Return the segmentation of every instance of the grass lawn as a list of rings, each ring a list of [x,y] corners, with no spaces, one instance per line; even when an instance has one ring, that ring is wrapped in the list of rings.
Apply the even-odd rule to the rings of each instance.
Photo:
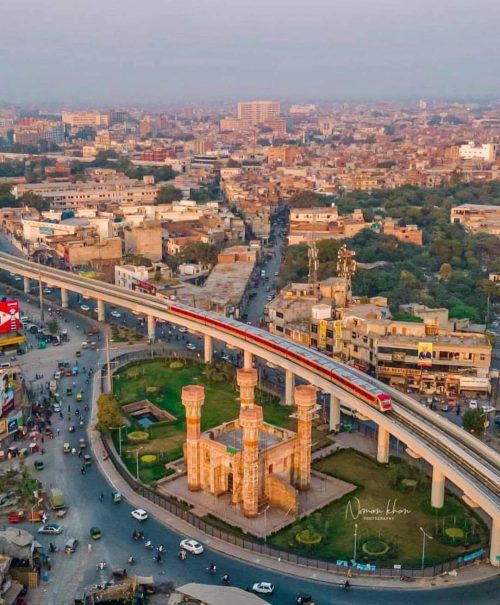
[[[391,567],[396,563],[411,567],[417,567],[421,564],[422,534],[419,528],[423,527],[427,534],[433,535],[441,524],[453,525],[457,517],[469,516],[470,512],[465,505],[450,496],[446,496],[447,517],[437,517],[424,506],[430,499],[430,481],[425,480],[422,488],[418,491],[403,492],[390,486],[390,478],[397,465],[394,461],[385,467],[351,450],[344,450],[320,461],[315,465],[319,470],[360,486],[356,491],[329,505],[311,517],[300,521],[269,538],[268,542],[275,546],[302,554],[334,561],[338,559],[349,560],[353,558],[355,523],[357,523],[357,561],[369,562],[380,567]],[[456,547],[443,544],[435,539],[427,541],[425,563],[428,565],[452,558],[467,550],[464,546]],[[369,538],[379,538],[392,546],[392,550],[382,557],[366,555],[362,550],[362,544]],[[298,532],[309,528],[322,535],[324,540],[313,546],[300,545],[295,539]],[[347,508],[348,501],[351,501],[353,512],[356,516],[355,497],[359,498],[360,506],[367,509],[382,508],[383,514],[361,514],[355,520]],[[408,514],[384,514],[388,507],[409,510]],[[486,540],[485,531],[480,529],[483,545]],[[480,545],[476,544],[468,549],[476,550]],[[386,519],[368,519],[375,516]]]
[[[176,421],[153,424],[149,429],[150,439],[142,449],[143,453],[164,453],[169,461],[182,456],[182,445],[185,440],[186,429],[185,422],[185,411],[181,401],[181,391],[183,386],[190,384],[198,384],[205,387],[205,403],[202,409],[202,431],[239,417],[240,402],[238,389],[235,378],[228,382],[215,382],[207,378],[204,365],[194,362],[185,362],[185,366],[180,369],[169,368],[170,360],[152,360],[126,366],[115,373],[113,382],[114,392],[121,405],[143,399],[148,399],[153,403],[176,417]],[[294,410],[281,405],[278,398],[265,392],[256,390],[256,401],[263,406],[265,420],[272,424],[294,430],[297,421],[289,416]],[[131,456],[135,465],[135,445],[128,445],[126,435],[129,429],[122,431],[123,453]],[[313,439],[317,444],[325,442],[325,434],[313,429]],[[115,445],[118,445],[117,435],[114,435]]]

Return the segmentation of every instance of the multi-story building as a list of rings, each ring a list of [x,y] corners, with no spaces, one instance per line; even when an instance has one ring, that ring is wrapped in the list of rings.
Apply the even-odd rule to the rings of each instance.
[[[26,420],[30,416],[31,408],[27,394],[25,383],[21,367],[16,365],[8,368],[0,369],[0,448],[5,452],[9,443],[16,438],[21,438],[27,434]]]
[[[101,182],[92,181],[88,182],[51,182],[20,184],[16,185],[11,189],[13,194],[18,200],[24,193],[31,192],[49,201],[51,209],[65,210],[78,208],[78,207],[105,203],[128,204],[150,204],[155,201],[160,185],[123,177],[119,177]]]
[[[488,205],[464,204],[452,208],[450,214],[450,222],[456,224],[460,224],[468,231],[475,233],[483,232],[495,235],[500,235],[500,206]]]
[[[411,243],[416,245],[421,246],[423,242],[423,232],[419,229],[417,225],[412,224],[400,227],[394,219],[387,218],[382,221],[381,229],[383,234],[388,235],[392,235],[398,239],[407,243]]]
[[[78,112],[62,111],[62,122],[69,125],[73,128],[78,129],[87,126],[96,128],[103,127],[107,127],[109,123],[109,118],[107,114],[102,114],[98,112]]]
[[[475,145],[473,141],[459,146],[459,158],[466,160],[475,160],[487,162],[491,162],[495,161],[497,150],[497,145],[493,143],[487,143],[479,145]]]
[[[138,256],[142,256],[149,259],[154,262],[161,261],[163,253],[162,246],[162,227],[160,221],[150,220],[143,220],[139,225],[131,227],[125,227],[123,232],[125,245],[125,250],[127,254],[133,254]]]
[[[269,165],[280,164],[278,165],[289,166],[294,164],[301,158],[301,148],[296,146],[280,146],[276,147],[270,147],[266,150]]]
[[[46,120],[24,119],[14,126],[14,143],[35,145],[43,141],[56,144],[64,143],[65,133],[63,122],[57,122]]]
[[[238,102],[238,119],[253,125],[261,124],[272,120],[276,120],[280,118],[280,102],[276,101],[254,101],[250,102]]]
[[[133,286],[138,282],[147,282],[149,277],[148,268],[144,266],[127,265],[116,265],[114,269],[115,271],[115,284],[128,289],[134,289]]]

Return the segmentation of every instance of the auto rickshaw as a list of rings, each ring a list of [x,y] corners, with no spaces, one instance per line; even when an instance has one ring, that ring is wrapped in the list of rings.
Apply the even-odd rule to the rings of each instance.
[[[83,462],[85,466],[89,466],[92,465],[92,459],[90,455],[89,454],[85,454],[83,457]]]
[[[75,357],[81,357],[81,351],[77,350],[79,351],[76,351],[75,355],[77,356]]]
[[[69,424],[68,431],[71,433],[75,432],[75,427],[72,423],[70,426]]]
[[[101,538],[102,537],[102,533],[100,529],[98,527],[94,526],[90,528],[90,536],[93,540],[97,540]]]
[[[35,470],[43,470],[44,468],[44,462],[41,460],[37,460],[34,462],[34,466]]]
[[[87,446],[86,442],[84,438],[80,438],[79,441],[79,448],[81,449],[85,449]]]
[[[70,453],[71,451],[71,447],[69,443],[67,442],[66,441],[63,445],[63,453]]]
[[[83,398],[83,393],[81,391],[76,394],[76,401],[81,402]]]
[[[122,496],[121,492],[117,491],[114,491],[112,494],[112,499],[114,503],[120,503],[122,500]]]

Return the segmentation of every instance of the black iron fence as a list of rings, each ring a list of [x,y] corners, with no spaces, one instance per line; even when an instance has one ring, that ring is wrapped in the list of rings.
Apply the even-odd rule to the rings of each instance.
[[[353,574],[363,576],[428,578],[437,576],[451,572],[486,559],[487,555],[484,549],[479,549],[474,555],[470,554],[434,565],[421,568],[413,568],[403,567],[359,569],[351,566],[350,562],[344,561],[340,564],[304,556],[285,550],[278,549],[250,537],[246,538],[221,528],[207,520],[202,519],[188,510],[186,506],[140,482],[126,468],[115,449],[113,442],[109,437],[102,437],[103,445],[110,459],[121,476],[134,492],[198,529],[205,534],[249,551],[291,563],[314,569],[341,574],[345,574],[350,567]],[[151,351],[142,350],[119,355],[113,359],[118,362],[118,367],[137,360],[151,358]],[[157,354],[155,349],[154,357],[173,357],[172,352],[165,349],[161,350],[161,354]],[[366,434],[371,437],[371,427],[366,427]],[[186,358],[191,357],[183,352],[182,357]],[[363,433],[362,423],[358,423]]]

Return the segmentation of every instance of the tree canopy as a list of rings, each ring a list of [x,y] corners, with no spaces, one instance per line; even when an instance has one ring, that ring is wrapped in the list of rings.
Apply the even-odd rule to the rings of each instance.
[[[213,265],[217,262],[218,248],[214,245],[202,242],[193,242],[186,245],[181,252],[181,257],[184,262],[197,263],[203,265]]]
[[[121,426],[123,419],[121,410],[117,400],[112,394],[101,394],[97,401],[97,416],[98,420],[97,427],[101,432],[106,432],[113,428]]]
[[[183,199],[183,192],[178,188],[172,185],[166,185],[158,190],[156,201],[159,203],[169,203]]]

